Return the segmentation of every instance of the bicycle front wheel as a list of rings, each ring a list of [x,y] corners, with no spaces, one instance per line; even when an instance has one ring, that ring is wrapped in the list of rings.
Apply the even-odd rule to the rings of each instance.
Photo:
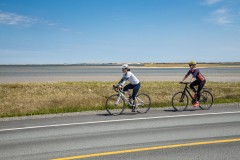
[[[182,111],[186,109],[188,105],[188,97],[185,93],[180,91],[180,92],[175,93],[172,98],[172,104],[173,108],[177,111]]]
[[[117,94],[110,96],[107,100],[105,106],[108,113],[112,115],[118,115],[122,114],[125,108],[125,102],[123,98]]]
[[[151,106],[151,101],[150,97],[146,94],[145,93],[141,93],[136,96],[138,107],[137,112],[140,113],[147,113],[149,110]]]
[[[200,106],[199,106],[202,110],[206,110],[210,109],[213,103],[213,98],[212,94],[208,91],[203,91],[201,92],[200,101],[199,99]]]

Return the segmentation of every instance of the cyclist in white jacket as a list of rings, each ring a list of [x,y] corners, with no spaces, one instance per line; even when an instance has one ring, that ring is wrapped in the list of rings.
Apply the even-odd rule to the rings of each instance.
[[[125,65],[122,65],[122,69],[123,75],[122,79],[120,80],[117,86],[120,88],[122,88],[127,80],[128,81],[131,82],[123,88],[123,91],[127,93],[129,96],[129,97],[133,99],[135,107],[132,108],[132,111],[135,112],[135,109],[136,107],[136,110],[138,106],[137,105],[137,99],[135,99],[136,96],[140,88],[140,82],[136,76],[131,72],[130,71],[130,70],[127,64],[123,64]],[[133,89],[133,92],[131,96],[131,91],[130,93],[129,89]]]

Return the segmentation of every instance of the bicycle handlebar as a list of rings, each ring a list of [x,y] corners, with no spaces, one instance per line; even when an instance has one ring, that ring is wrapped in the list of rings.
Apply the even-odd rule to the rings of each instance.
[[[122,92],[122,87],[121,89],[118,87],[114,85],[113,84],[113,88],[116,92],[120,92],[118,91]]]

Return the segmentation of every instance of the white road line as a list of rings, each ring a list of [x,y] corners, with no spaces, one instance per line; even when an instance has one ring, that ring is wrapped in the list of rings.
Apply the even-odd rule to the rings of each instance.
[[[227,112],[209,113],[199,114],[181,115],[165,116],[153,117],[137,118],[129,119],[125,119],[111,120],[101,121],[83,122],[78,123],[60,124],[51,125],[37,126],[26,127],[18,128],[14,128],[0,129],[0,132],[9,131],[23,130],[30,129],[47,128],[54,127],[69,126],[78,125],[95,124],[107,123],[116,122],[132,121],[145,120],[158,119],[173,118],[188,117],[199,116],[216,115],[233,114],[235,114],[240,113],[240,111],[236,111],[234,112]]]

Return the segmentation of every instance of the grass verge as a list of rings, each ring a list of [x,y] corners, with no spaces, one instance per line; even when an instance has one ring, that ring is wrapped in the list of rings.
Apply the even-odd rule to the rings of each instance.
[[[32,115],[49,114],[73,112],[78,112],[98,110],[105,110],[105,104],[107,97],[115,93],[112,89],[112,85],[117,83],[115,82],[57,82],[55,83],[26,83],[4,84],[0,84],[0,117],[27,116]],[[183,88],[183,85],[181,85],[176,82],[142,82],[140,91],[149,94],[152,100],[153,107],[160,107],[171,106],[171,99],[173,94]],[[211,88],[214,96],[214,103],[231,103],[240,102],[240,83],[207,82],[205,88]]]

